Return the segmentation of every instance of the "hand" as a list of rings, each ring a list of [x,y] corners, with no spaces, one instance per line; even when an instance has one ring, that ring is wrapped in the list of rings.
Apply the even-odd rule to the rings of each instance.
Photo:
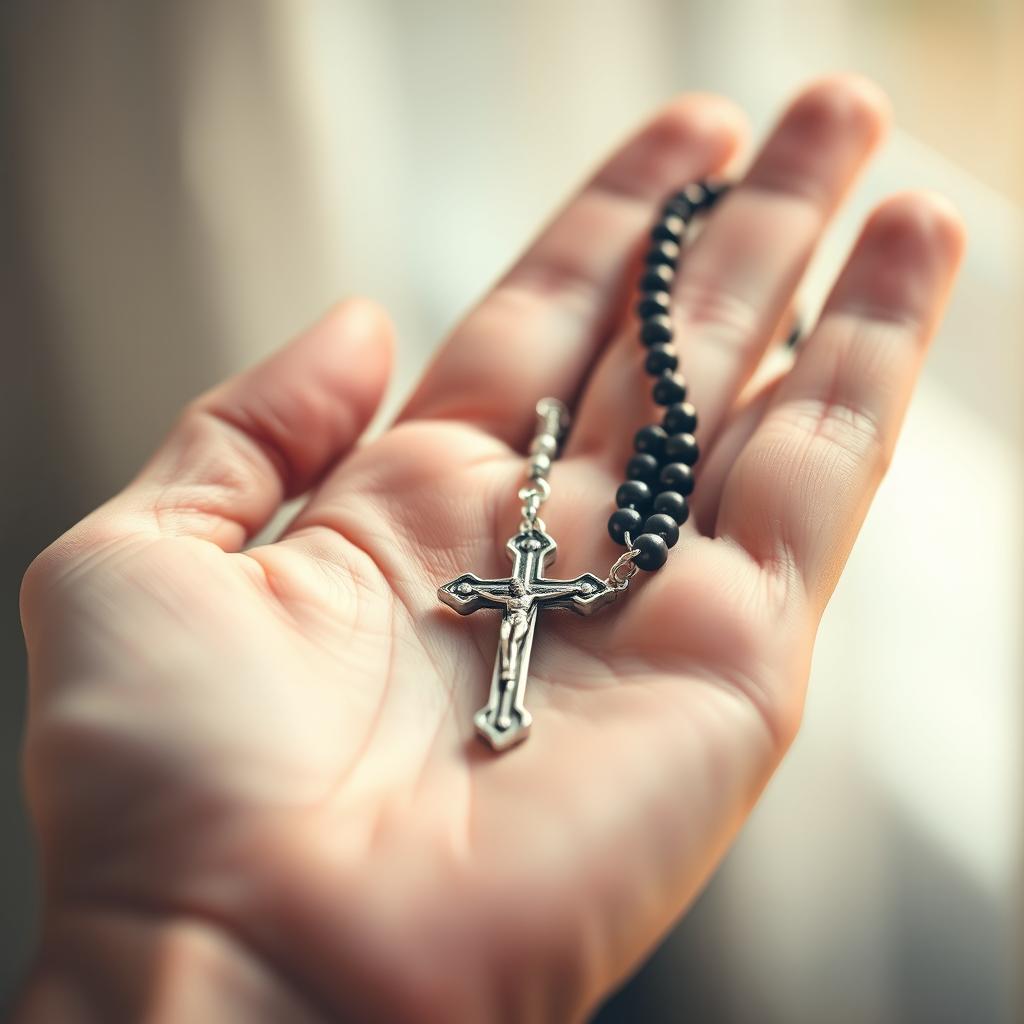
[[[640,243],[663,198],[679,185],[722,171],[741,142],[740,116],[722,99],[691,95],[671,104],[616,153],[446,342],[395,424],[374,442],[354,447],[384,388],[391,349],[388,324],[372,304],[348,301],[272,359],[198,399],[134,483],[39,556],[26,577],[22,603],[32,671],[26,778],[43,860],[47,907],[40,963],[22,1004],[28,1019],[106,1000],[106,1019],[288,1019],[561,1020],[579,1018],[637,963],[704,884],[796,732],[816,626],[891,453],[907,401],[962,250],[962,227],[942,200],[914,193],[887,200],[868,220],[815,328],[791,366],[754,388],[750,378],[785,325],[793,293],[830,215],[884,131],[885,102],[870,84],[840,77],[815,84],[795,100],[686,258],[675,296],[681,351],[704,451],[691,520],[662,572],[637,580],[615,605],[589,620],[552,611],[541,619],[527,699],[536,723],[528,743],[497,756],[475,739],[471,716],[485,700],[499,624],[485,613],[463,620],[436,602],[436,586],[465,571],[503,575],[536,399],[551,393],[575,407],[575,424],[544,515],[559,546],[559,575],[606,571],[618,553],[604,529],[635,429],[655,418],[630,309]],[[245,548],[287,496],[311,495],[278,542]]]

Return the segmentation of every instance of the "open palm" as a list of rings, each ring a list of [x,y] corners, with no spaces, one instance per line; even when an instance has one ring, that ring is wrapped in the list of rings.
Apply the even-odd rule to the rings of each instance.
[[[562,576],[605,572],[618,553],[603,529],[635,429],[655,418],[626,304],[645,229],[668,191],[725,166],[739,143],[738,115],[719,98],[687,97],[667,108],[610,160],[449,339],[394,426],[372,442],[354,447],[385,386],[390,347],[386,320],[369,302],[347,302],[274,358],[197,400],[135,483],[42,554],[25,580],[24,611],[33,679],[26,768],[48,884],[48,947],[82,944],[84,934],[172,934],[184,963],[221,955],[229,963],[241,1019],[290,1019],[569,1019],[582,1015],[647,952],[706,879],[796,732],[816,626],[884,467],[962,246],[958,221],[937,199],[915,194],[892,198],[871,217],[819,321],[791,367],[749,382],[784,324],[795,288],[829,216],[882,132],[885,106],[872,87],[854,79],[819,82],[796,100],[685,259],[674,297],[682,360],[701,419],[702,461],[692,517],[662,572],[640,580],[594,619],[552,612],[540,616],[527,700],[536,723],[528,743],[497,756],[475,738],[472,715],[484,701],[498,633],[493,614],[461,619],[436,601],[436,586],[466,571],[503,576],[536,399],[551,393],[573,406],[575,422],[545,513]],[[279,541],[242,550],[288,495],[312,493]]]

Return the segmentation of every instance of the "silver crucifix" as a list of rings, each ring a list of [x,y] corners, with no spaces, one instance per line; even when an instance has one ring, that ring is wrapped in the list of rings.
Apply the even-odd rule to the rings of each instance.
[[[566,608],[582,615],[590,614],[613,600],[619,589],[589,572],[570,580],[548,580],[543,575],[546,564],[554,561],[556,542],[540,528],[522,529],[505,545],[514,564],[509,578],[486,580],[468,572],[438,588],[438,598],[464,616],[482,608],[497,609],[502,612],[498,650],[492,677],[489,701],[474,717],[477,730],[496,750],[503,750],[526,738],[533,718],[524,705],[528,669],[538,608]]]

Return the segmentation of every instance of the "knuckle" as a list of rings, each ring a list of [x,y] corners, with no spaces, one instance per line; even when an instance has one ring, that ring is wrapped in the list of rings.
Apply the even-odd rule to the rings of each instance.
[[[753,304],[734,291],[721,287],[720,283],[689,274],[680,280],[677,290],[677,298],[687,325],[697,333],[701,341],[706,341],[738,349],[743,347],[758,330],[760,314]]]
[[[20,586],[20,603],[23,619],[27,619],[35,605],[37,596],[45,587],[48,580],[52,578],[54,558],[49,547],[34,557],[23,574]]]
[[[875,414],[848,401],[833,401],[820,404],[818,408],[808,414],[808,419],[814,424],[810,428],[813,434],[849,455],[856,463],[883,469],[887,468],[891,457],[890,447],[884,441],[882,428]]]
[[[42,599],[66,573],[69,568],[90,553],[120,537],[120,533],[109,523],[106,517],[97,511],[60,536],[35,556],[26,568],[21,581],[19,598],[23,619],[27,622],[35,613]]]

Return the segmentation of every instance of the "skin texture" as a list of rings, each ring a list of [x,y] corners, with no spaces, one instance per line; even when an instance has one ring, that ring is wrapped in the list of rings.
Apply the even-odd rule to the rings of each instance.
[[[814,83],[794,100],[688,255],[674,297],[681,360],[699,411],[702,452],[693,514],[663,571],[635,582],[627,597],[589,621],[557,610],[540,615],[527,702],[535,718],[529,742],[496,756],[473,736],[472,714],[484,701],[497,641],[497,616],[459,617],[436,601],[435,586],[465,571],[503,575],[536,399],[549,393],[572,404],[577,419],[544,516],[559,546],[557,575],[606,570],[618,553],[603,528],[635,429],[655,418],[629,305],[645,234],[664,196],[680,184],[724,170],[743,140],[742,117],[722,98],[696,95],[674,101],[617,152],[447,340],[396,423],[371,444],[356,444],[384,389],[392,345],[386,317],[367,301],[347,301],[273,358],[193,402],[138,479],[40,555],[24,580],[23,611],[32,675],[24,766],[46,882],[45,939],[20,1005],[19,1020],[568,1020],[581,1018],[643,958],[705,883],[796,733],[817,625],[893,448],[905,407],[960,258],[964,232],[945,201],[918,193],[890,198],[869,218],[818,324],[787,371],[755,391],[748,381],[785,326],[794,290],[832,212],[885,131],[886,101],[870,83],[846,76]],[[280,541],[244,549],[286,496],[310,496]]]

